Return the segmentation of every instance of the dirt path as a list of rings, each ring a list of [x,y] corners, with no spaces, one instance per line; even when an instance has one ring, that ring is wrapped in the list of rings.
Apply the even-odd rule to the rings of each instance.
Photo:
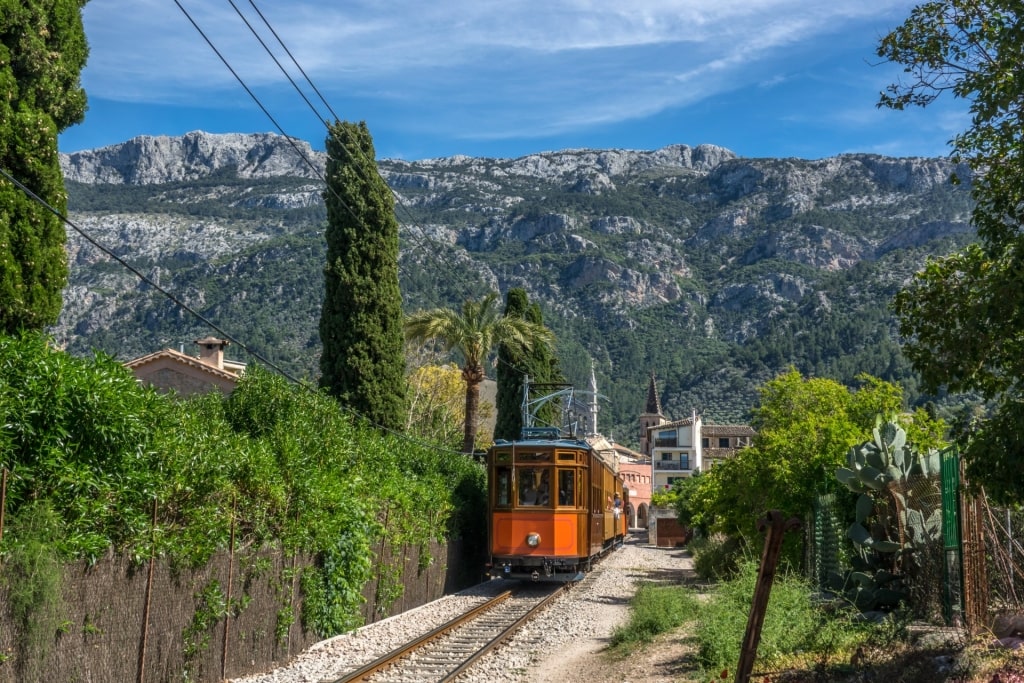
[[[594,636],[565,644],[539,661],[527,679],[529,683],[675,683],[692,679],[693,668],[689,654],[692,646],[685,643],[686,629],[664,634],[653,643],[627,658],[615,658],[607,650],[611,635],[615,628],[628,622],[631,610],[627,602],[610,603],[598,618],[600,622]],[[646,572],[645,580],[669,583],[685,583],[693,580],[692,560],[685,551],[674,549],[650,549],[659,555],[658,566]]]

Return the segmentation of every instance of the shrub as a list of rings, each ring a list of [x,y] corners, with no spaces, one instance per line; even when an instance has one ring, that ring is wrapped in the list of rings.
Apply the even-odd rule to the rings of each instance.
[[[847,659],[858,644],[868,640],[870,626],[854,623],[852,612],[827,612],[812,601],[813,589],[805,580],[791,574],[779,574],[774,582],[762,629],[758,653],[759,661],[768,667],[778,664],[780,660],[796,658],[824,662],[840,657]],[[747,560],[740,563],[738,572],[734,578],[721,584],[698,620],[699,661],[708,671],[734,670],[737,665],[757,579],[758,567],[756,562]]]
[[[742,543],[736,539],[720,534],[716,534],[709,537],[696,537],[687,545],[694,557],[694,570],[699,577],[705,580],[718,580],[727,579],[735,575],[739,562],[743,555]]]
[[[200,566],[217,550],[226,547],[234,524],[236,545],[254,547],[275,542],[289,552],[317,555],[318,565],[304,576],[304,625],[330,636],[358,624],[364,586],[377,570],[379,606],[385,607],[401,594],[402,565],[375,563],[374,553],[385,547],[425,548],[428,542],[456,534],[484,538],[484,474],[480,465],[463,456],[378,431],[349,417],[328,395],[250,366],[230,398],[214,394],[178,401],[140,386],[126,367],[106,356],[78,360],[58,350],[41,334],[0,339],[0,465],[11,469],[7,506],[19,518],[36,501],[45,508],[55,530],[37,544],[52,561],[97,557],[112,548],[142,561],[154,553],[177,565]],[[27,526],[12,523],[0,549],[8,557],[5,572],[15,565],[14,554],[28,547]],[[157,511],[157,529],[151,529],[154,503]]]

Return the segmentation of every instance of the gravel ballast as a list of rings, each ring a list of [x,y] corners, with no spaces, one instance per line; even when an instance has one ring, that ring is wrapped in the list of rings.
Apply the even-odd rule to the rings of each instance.
[[[660,581],[678,571],[679,581],[691,570],[689,555],[680,549],[659,548],[648,545],[646,534],[631,535],[623,546],[604,559],[592,575],[561,597],[539,617],[523,627],[509,642],[481,661],[459,681],[485,683],[544,683],[548,681],[602,683],[592,672],[594,655],[604,646],[615,627],[627,622],[629,614],[628,604],[639,582],[657,575]],[[331,680],[388,652],[411,639],[430,630],[509,587],[509,581],[493,580],[404,613],[314,645],[286,665],[266,673],[234,679],[232,683],[318,683]]]

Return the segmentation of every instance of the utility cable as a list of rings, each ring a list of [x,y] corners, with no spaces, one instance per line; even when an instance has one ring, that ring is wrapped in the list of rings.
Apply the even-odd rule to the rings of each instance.
[[[315,85],[269,22],[257,6],[253,0],[249,0],[250,4],[273,35],[297,68],[331,114],[335,120],[340,120],[340,117],[336,114],[319,89]]]
[[[294,88],[325,127],[329,127],[329,123],[320,113],[313,104],[306,96],[302,90],[283,66],[267,45],[259,34],[240,10],[233,0],[228,0],[229,3],[254,36],[274,62],[278,68],[285,76]],[[327,110],[330,110],[329,105]]]
[[[425,254],[434,254],[443,259],[448,273],[461,271],[442,251],[432,250],[424,246],[424,240],[413,238],[414,226],[420,223],[413,216],[409,209],[402,201],[401,195],[387,183],[376,164],[357,148],[354,152],[342,142],[341,147],[363,180],[369,183],[370,179],[357,161],[374,166],[376,175],[381,178],[388,187],[397,207],[403,212],[411,229],[407,236],[407,240],[412,243],[415,249]],[[309,107],[310,111],[329,129],[329,124],[318,111],[259,34],[233,0],[227,0],[239,15],[252,34]],[[248,1],[262,20],[263,24],[285,51],[308,84],[321,100],[336,121],[340,119],[330,104],[300,64],[279,33],[275,31],[269,21],[253,0]],[[466,290],[470,289],[468,281],[463,280]]]
[[[308,165],[325,185],[328,191],[332,193],[357,223],[363,223],[360,219],[331,186],[315,165],[302,151],[291,136],[287,135],[283,128],[223,55],[217,48],[212,41],[178,0],[174,0],[176,5],[243,88],[252,99],[299,155],[302,160]],[[343,143],[342,147],[350,157],[355,162],[356,156]],[[319,118],[319,114],[313,106],[304,98]],[[359,152],[366,164],[371,161]],[[275,57],[274,62],[283,70],[279,62]],[[253,27],[246,21],[247,26],[255,33]],[[269,50],[264,41],[260,40],[265,49]],[[459,272],[457,268],[452,267],[452,272]],[[297,88],[293,80],[289,78],[293,85]],[[399,206],[403,206],[399,200]]]
[[[152,287],[174,303],[233,343],[295,383],[303,383],[245,344],[226,332],[216,324],[163,288],[153,280],[144,274],[97,240],[22,183],[9,174],[4,168],[0,168],[0,174],[62,221],[66,225],[70,227],[91,244],[134,274],[142,281]]]
[[[287,135],[283,128],[222,54],[216,47],[211,40],[178,0],[175,3],[205,41],[267,117],[295,150],[306,165],[310,167],[314,173],[324,184],[327,190],[337,199],[340,204],[358,224],[362,222],[352,209],[340,196],[327,180],[316,166],[299,148],[292,137]],[[234,8],[260,43],[306,102],[318,119],[326,125],[326,122],[281,64],[250,23],[245,18],[235,4],[231,2]],[[361,156],[365,162],[370,163],[359,151],[355,154],[346,145],[342,144],[342,149],[348,154],[351,161],[356,161],[356,156]],[[389,186],[398,206],[405,209],[399,195]],[[433,251],[424,248],[422,241],[413,243],[422,251]],[[406,209],[410,225],[416,223]],[[454,265],[449,263],[450,272],[458,272]],[[264,18],[273,34],[278,35]],[[278,38],[285,50],[291,54],[281,40]],[[311,85],[319,95],[319,90],[310,82]],[[300,65],[298,68],[305,74]],[[411,233],[407,238],[412,240]],[[364,174],[364,180],[369,180]],[[359,169],[359,164],[354,165]],[[329,109],[333,110],[327,105]]]
[[[217,48],[212,41],[178,0],[174,0],[176,5],[243,88],[304,161],[315,173],[357,223],[362,222],[354,212],[331,187],[319,170],[297,145],[292,137],[287,135],[283,128]],[[326,123],[322,117],[270,50],[251,24],[242,14],[233,1],[229,0],[232,6],[278,67],[286,76],[321,122]],[[250,0],[257,12],[313,88],[323,100],[320,92],[311,81],[273,28],[252,1]],[[341,148],[350,156],[350,160],[355,161],[358,154],[366,164],[370,162],[358,148],[354,154],[344,143]],[[396,199],[397,204],[408,212],[397,193],[389,187]],[[448,263],[450,272],[461,272],[454,264]],[[324,103],[335,117],[334,112],[325,99]],[[411,223],[415,223],[411,215],[407,215]],[[356,164],[357,170],[361,166]],[[422,242],[418,245],[422,248]]]
[[[222,54],[179,1],[173,0],[181,11],[247,93],[292,147],[304,162],[313,170],[316,175],[358,224],[362,222],[352,209],[331,187],[324,176],[296,143],[294,138],[288,135],[283,128]]]
[[[208,326],[222,336],[293,383],[311,392],[318,392],[314,387],[298,379],[267,358],[224,330],[218,325],[165,289],[101,243],[21,182],[8,173],[4,168],[0,167],[0,174],[32,199],[37,202],[95,247],[121,265],[177,306]],[[438,452],[461,455],[461,451],[440,448],[436,445],[413,438],[403,433],[378,424],[349,407],[338,403],[341,410],[364,421],[379,430],[387,432],[401,439]]]

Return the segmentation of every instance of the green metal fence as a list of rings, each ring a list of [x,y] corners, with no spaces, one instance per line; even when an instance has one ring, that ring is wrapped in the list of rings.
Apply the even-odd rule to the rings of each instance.
[[[941,451],[942,528],[943,544],[943,616],[947,625],[958,625],[962,623],[963,606],[963,560],[959,513],[960,507],[960,460],[958,451],[955,445]]]

